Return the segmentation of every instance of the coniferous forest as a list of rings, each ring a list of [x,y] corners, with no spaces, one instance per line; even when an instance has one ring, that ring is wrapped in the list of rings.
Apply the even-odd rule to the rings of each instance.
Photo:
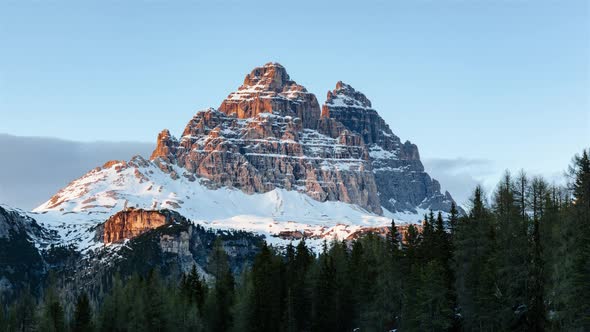
[[[206,280],[194,269],[179,279],[163,278],[157,270],[125,278],[114,276],[111,290],[100,298],[89,298],[81,289],[76,303],[63,303],[58,290],[49,282],[41,297],[25,292],[0,310],[0,330],[7,331],[358,331],[590,331],[590,161],[585,150],[581,156],[576,156],[568,169],[566,186],[556,186],[539,177],[507,173],[492,193],[484,193],[481,187],[474,188],[470,209],[462,216],[456,208],[446,217],[431,213],[425,216],[422,226],[410,226],[402,240],[392,220],[391,231],[386,237],[370,234],[349,242],[325,242],[317,255],[302,241],[280,250],[264,245],[250,266],[239,275],[232,274],[221,240],[217,240],[208,260],[208,270],[213,277]]]

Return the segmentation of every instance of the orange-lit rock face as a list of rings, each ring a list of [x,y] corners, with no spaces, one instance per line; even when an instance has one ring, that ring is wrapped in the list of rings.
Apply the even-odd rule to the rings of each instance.
[[[105,244],[116,242],[119,242],[125,239],[130,239],[144,233],[149,230],[157,228],[167,223],[167,217],[159,211],[136,209],[130,209],[119,212],[108,219],[104,225],[104,233],[103,240]]]
[[[315,95],[311,94],[302,86],[291,80],[284,67],[276,63],[269,63],[261,67],[256,68],[246,76],[244,83],[237,91],[230,94],[222,103],[218,110],[228,115],[234,115],[240,119],[250,118],[262,113],[273,113],[285,116],[299,117],[304,128],[316,128],[320,115],[320,107]]]
[[[155,150],[153,152],[151,157],[152,159],[156,156],[160,156],[164,157],[175,153],[175,144],[174,140],[169,131],[166,129],[159,133],[157,139],[158,143]]]

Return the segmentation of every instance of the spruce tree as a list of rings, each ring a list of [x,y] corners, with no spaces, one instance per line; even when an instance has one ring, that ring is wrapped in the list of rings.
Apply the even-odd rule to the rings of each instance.
[[[458,222],[459,217],[459,213],[456,206],[456,205],[455,201],[451,202],[451,207],[449,213],[448,227],[449,227],[450,234],[453,235]]]
[[[73,324],[72,329],[75,332],[90,332],[93,330],[92,319],[92,310],[90,306],[90,302],[87,294],[84,292],[78,296],[75,307],[74,312]]]
[[[590,161],[587,150],[584,150],[581,156],[575,158],[573,169],[574,180],[572,185],[573,201],[571,208],[571,222],[573,241],[571,256],[572,256],[569,285],[571,294],[566,300],[566,304],[569,309],[570,322],[568,327],[574,330],[590,330],[590,228]]]
[[[311,306],[311,302],[310,291],[311,287],[308,282],[307,277],[310,268],[313,263],[314,258],[304,239],[301,239],[296,248],[293,263],[290,288],[292,296],[293,313],[296,324],[297,330],[306,330],[310,328]]]
[[[518,202],[519,193],[518,189],[528,191],[527,187],[520,187],[523,183],[527,184],[528,180],[523,173],[516,183],[512,180],[510,173],[506,172],[502,180],[498,185],[492,200],[492,217],[495,224],[497,238],[496,264],[497,284],[498,290],[497,294],[498,300],[501,304],[498,322],[502,328],[507,329],[521,330],[525,328],[524,312],[528,305],[526,295],[528,280],[528,248],[529,244],[527,230],[527,224],[522,218],[520,206],[522,202]]]
[[[44,296],[40,321],[40,328],[45,331],[51,332],[52,331],[59,332],[65,330],[65,313],[57,292],[55,284],[55,276],[50,274],[49,281],[49,285]]]
[[[544,298],[544,271],[543,250],[541,241],[540,224],[541,220],[544,219],[544,212],[545,198],[547,194],[547,186],[542,178],[537,177],[533,179],[530,189],[532,207],[532,227],[529,270],[528,291],[528,296],[527,323],[529,331],[544,331],[546,320],[546,314]]]
[[[318,261],[318,270],[314,283],[312,321],[312,331],[336,331],[339,315],[337,306],[335,305],[336,295],[336,272],[333,260],[328,254],[327,249],[327,245],[324,241],[323,249]]]
[[[27,289],[22,290],[20,295],[15,302],[12,303],[8,309],[8,317],[7,321],[8,331],[34,331],[37,323],[35,312],[36,310],[35,300],[28,287]]]
[[[438,260],[433,260],[420,269],[419,286],[416,296],[416,325],[419,331],[446,331],[452,324],[452,309],[446,280],[445,279],[445,270]]]
[[[404,256],[402,268],[403,268],[403,276],[402,281],[403,285],[402,294],[402,306],[400,324],[401,330],[413,331],[417,331],[419,327],[419,311],[417,298],[417,294],[420,284],[420,271],[422,260],[420,256],[420,250],[422,238],[417,228],[412,224],[407,227],[406,240],[402,247]]]
[[[463,327],[467,330],[498,330],[498,315],[499,307],[497,289],[497,270],[495,257],[497,257],[497,247],[494,227],[488,210],[485,205],[482,188],[477,186],[472,199],[472,208],[468,217],[459,221],[455,237],[454,263],[456,272],[456,281],[457,299],[463,321]]]
[[[251,331],[269,332],[280,330],[283,311],[282,290],[283,288],[281,275],[282,263],[280,258],[264,243],[259,253],[254,260],[252,268],[252,293],[250,305],[252,309],[252,316],[249,320],[251,323],[249,327]]]
[[[223,247],[223,243],[220,238],[217,238],[209,257],[208,269],[215,278],[215,283],[211,292],[208,292],[207,301],[204,309],[207,328],[211,331],[220,332],[229,331],[233,323],[230,309],[234,300],[234,279],[229,264],[227,254]]]

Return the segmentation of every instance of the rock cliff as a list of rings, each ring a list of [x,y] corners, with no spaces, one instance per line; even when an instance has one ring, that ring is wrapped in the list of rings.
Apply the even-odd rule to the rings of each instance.
[[[115,214],[105,221],[99,232],[102,232],[102,239],[105,244],[116,242],[120,242],[126,239],[130,239],[140,235],[152,229],[155,229],[167,224],[178,223],[189,223],[186,219],[177,213],[169,210],[149,210],[130,208]]]

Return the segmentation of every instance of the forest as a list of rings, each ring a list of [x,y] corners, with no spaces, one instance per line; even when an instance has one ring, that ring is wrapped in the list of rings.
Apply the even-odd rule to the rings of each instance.
[[[475,187],[467,215],[460,215],[455,206],[448,216],[431,213],[425,216],[422,225],[410,226],[404,236],[396,232],[395,220],[387,237],[369,234],[353,241],[326,241],[316,255],[303,240],[280,250],[264,244],[253,262],[238,276],[231,272],[221,239],[216,241],[206,267],[212,278],[204,279],[196,268],[179,279],[165,278],[156,269],[145,275],[134,275],[128,278],[114,277],[112,289],[100,299],[89,298],[82,289],[75,304],[62,303],[58,289],[49,282],[41,297],[26,292],[0,309],[0,331],[257,331],[590,331],[590,161],[586,150],[581,155],[575,156],[565,175],[567,184],[562,186],[551,184],[541,177],[506,173],[493,192],[486,194],[481,187]]]

